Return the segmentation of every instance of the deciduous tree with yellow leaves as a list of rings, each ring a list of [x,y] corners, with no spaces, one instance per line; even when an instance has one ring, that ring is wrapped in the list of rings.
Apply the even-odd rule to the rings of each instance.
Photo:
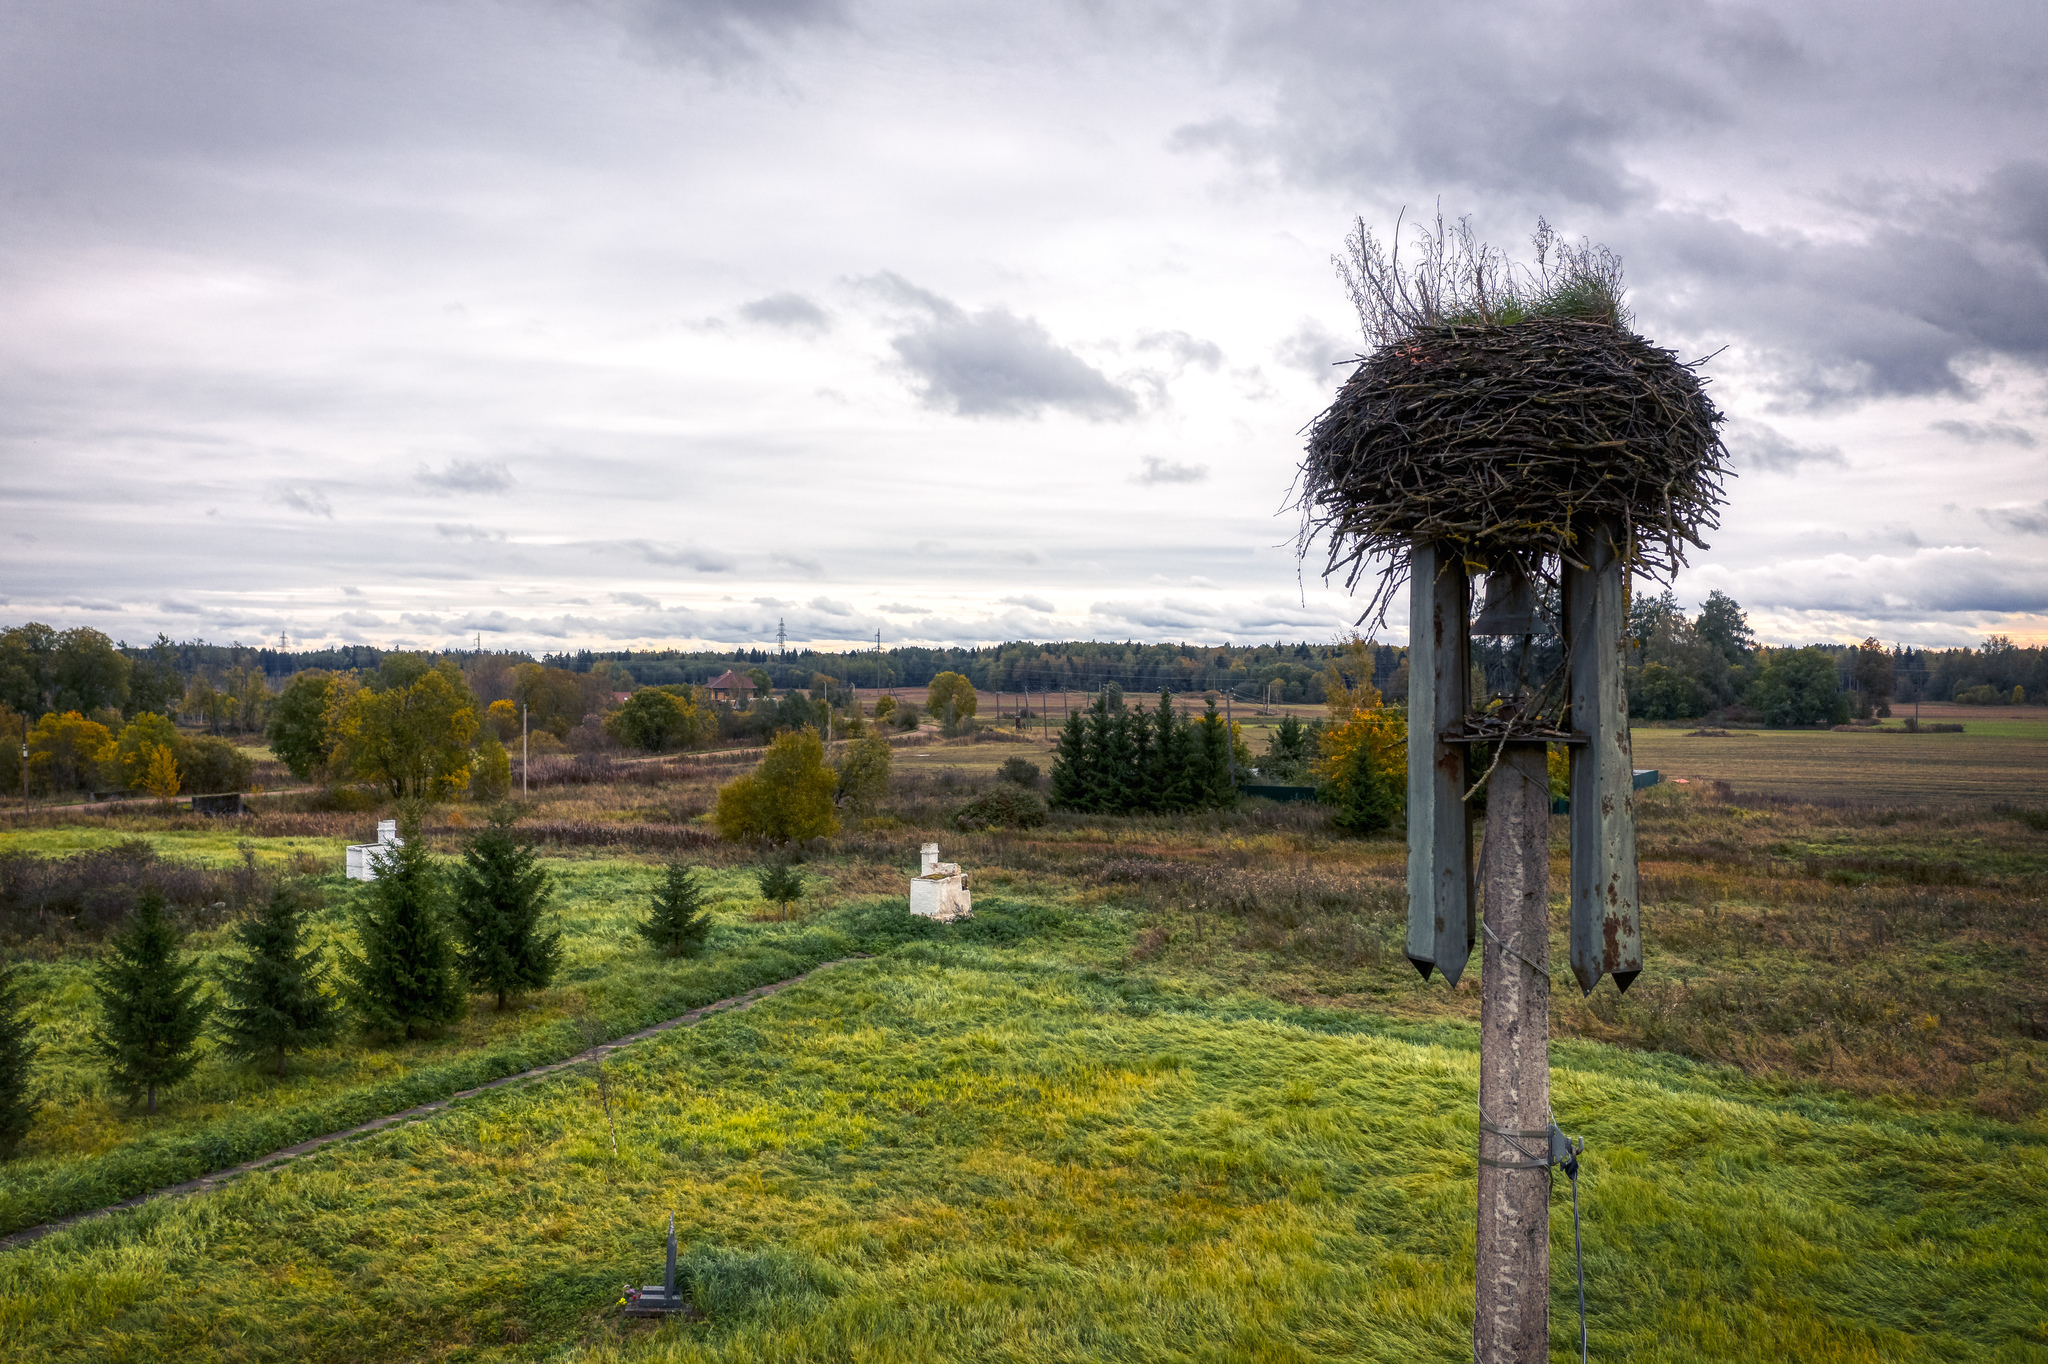
[[[365,683],[351,677],[337,678],[329,697],[326,728],[334,743],[330,760],[331,770],[382,785],[397,799],[446,799],[465,789],[471,776],[471,746],[479,727],[478,709],[461,673],[451,660],[432,663],[420,655],[392,654]]]
[[[1405,806],[1406,768],[1406,718],[1386,704],[1372,681],[1372,643],[1354,633],[1346,643],[1346,654],[1325,667],[1325,689],[1332,722],[1322,734],[1319,759],[1312,769],[1320,781],[1319,800],[1335,809],[1332,823],[1347,831],[1364,835],[1386,830]]]

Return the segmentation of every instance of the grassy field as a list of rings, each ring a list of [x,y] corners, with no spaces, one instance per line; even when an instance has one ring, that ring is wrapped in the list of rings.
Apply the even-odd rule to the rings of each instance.
[[[1008,901],[1021,942],[911,942],[872,962],[838,967],[752,1010],[644,1045],[613,1066],[622,1110],[615,1158],[587,1076],[478,1098],[437,1122],[366,1140],[219,1192],[58,1234],[0,1260],[0,1341],[14,1358],[153,1360],[515,1359],[820,1361],[1126,1359],[1455,1361],[1468,1358],[1475,1033],[1464,1026],[1404,1027],[1348,1011],[1295,1009],[1169,977],[1108,971],[1125,931],[1114,912],[1078,917]],[[1790,1098],[1685,1064],[1568,1042],[1554,1058],[1559,1112],[1590,1141],[1584,1181],[1591,1333],[1600,1358],[1652,1361],[2020,1360],[2043,1357],[2048,1155],[2039,1136],[1960,1115],[1910,1117],[1813,1095]],[[629,1324],[605,1310],[621,1283],[657,1276],[661,1227],[672,1209],[703,1322]],[[1561,1198],[1552,1231],[1556,1299],[1568,1301],[1569,1217]],[[1575,1357],[1574,1322],[1554,1316],[1553,1357]]]
[[[1732,730],[1724,737],[1701,737],[1686,729],[1637,726],[1631,733],[1636,766],[1658,769],[1666,779],[1725,780],[1740,791],[1919,805],[1934,802],[1964,805],[2002,801],[2035,802],[2048,787],[2048,723],[2025,720],[1968,720],[1964,733],[1899,733]]]
[[[557,884],[556,923],[565,932],[566,957],[558,983],[500,1014],[481,1000],[462,1022],[435,1039],[368,1047],[354,1037],[295,1056],[284,1080],[209,1052],[192,1078],[171,1090],[157,1118],[133,1115],[91,1060],[87,1041],[94,1015],[86,951],[46,954],[26,967],[50,1103],[15,1159],[0,1167],[0,1233],[113,1201],[579,1051],[586,1046],[858,950],[854,934],[836,917],[769,923],[751,878],[739,871],[710,871],[717,925],[706,956],[686,963],[662,961],[632,931],[658,873],[653,865],[627,860],[549,860]],[[350,904],[360,885],[330,874],[311,883],[325,902],[308,920],[309,940],[328,950],[354,944]],[[186,943],[210,975],[231,929],[221,926],[192,931]],[[211,850],[212,838],[165,833],[153,839],[168,851]],[[31,841],[66,846],[106,839],[107,834],[44,835]]]
[[[309,1057],[287,1083],[212,1059],[153,1124],[113,1102],[80,1052],[88,944],[35,944],[32,975],[57,1103],[0,1180],[8,1226],[167,1181],[502,1074],[827,959],[867,951],[748,1011],[638,1045],[609,1064],[620,1121],[616,1158],[587,1071],[479,1096],[427,1122],[343,1145],[208,1194],[84,1224],[0,1256],[0,1355],[26,1359],[1124,1360],[1469,1359],[1477,985],[1425,985],[1401,956],[1402,844],[1333,837],[1314,806],[1267,806],[1175,819],[1056,818],[1039,831],[961,834],[947,822],[1008,757],[1044,751],[985,738],[904,751],[882,816],[815,851],[801,918],[763,923],[740,848],[703,849],[722,898],[712,953],[699,965],[659,964],[629,934],[658,855],[621,849],[551,849],[572,960],[561,984],[502,1016],[482,1008],[446,1038],[387,1049],[349,1041]],[[1799,797],[1760,779],[1704,778],[1644,792],[1639,823],[1649,969],[1631,992],[1554,998],[1553,1076],[1560,1122],[1590,1141],[1583,1187],[1594,1357],[1654,1360],[2048,1360],[2048,924],[2048,824],[2038,787],[1950,796],[1936,756],[1962,736],[1636,734],[1691,745],[1823,741],[1887,780]],[[0,834],[0,847],[57,855],[140,835],[170,856],[229,865],[246,835],[266,868],[320,870],[319,935],[345,942],[349,888],[332,871],[377,816],[324,814],[283,801],[229,833],[203,820],[142,810],[41,817]],[[656,830],[697,818],[724,772],[536,791],[532,818],[542,827]],[[658,1276],[660,1226],[673,1208],[701,1321],[652,1326],[615,1315],[619,1284]],[[973,872],[977,918],[942,928],[903,913],[902,879],[930,839]],[[1553,1227],[1553,1358],[1576,1359],[1567,1188],[1560,1178]],[[1564,820],[1553,821],[1553,886],[1563,887]],[[1564,901],[1553,897],[1553,956],[1563,952]],[[202,926],[192,943],[215,952],[224,930]],[[2037,754],[2023,735],[1980,737]]]

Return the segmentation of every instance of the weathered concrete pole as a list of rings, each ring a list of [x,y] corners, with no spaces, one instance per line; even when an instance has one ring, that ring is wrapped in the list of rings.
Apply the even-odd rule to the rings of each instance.
[[[1479,1169],[1474,1344],[1478,1364],[1541,1364],[1548,1359],[1549,1219],[1548,1133],[1550,1121],[1548,1058],[1548,978],[1536,968],[1548,969],[1549,803],[1546,749],[1542,743],[1510,743],[1489,781],[1478,879],[1484,928],[1482,943]]]

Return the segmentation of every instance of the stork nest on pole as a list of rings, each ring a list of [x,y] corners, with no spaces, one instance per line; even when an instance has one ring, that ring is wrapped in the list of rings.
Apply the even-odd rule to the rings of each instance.
[[[1311,423],[1298,483],[1302,550],[1318,535],[1328,536],[1327,578],[1343,574],[1349,591],[1378,563],[1381,578],[1362,618],[1383,616],[1392,593],[1407,577],[1410,546],[1418,540],[1450,541],[1479,569],[1517,565],[1534,575],[1552,555],[1561,563],[1583,564],[1586,538],[1602,519],[1620,526],[1622,555],[1633,571],[1669,580],[1704,532],[1717,527],[1728,454],[1716,429],[1724,419],[1706,395],[1697,367],[1611,323],[1563,317],[1535,317],[1492,325],[1451,322],[1413,328],[1365,357],[1327,410]]]

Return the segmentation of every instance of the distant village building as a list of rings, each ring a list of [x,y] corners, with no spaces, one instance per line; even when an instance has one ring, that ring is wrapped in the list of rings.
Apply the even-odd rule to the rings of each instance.
[[[971,897],[966,876],[958,865],[939,861],[939,845],[935,843],[922,844],[920,874],[910,882],[910,909],[912,913],[944,922],[972,916]]]
[[[713,700],[738,705],[751,694],[754,684],[751,678],[742,677],[733,671],[729,670],[713,680],[707,686]]]
[[[348,845],[346,852],[346,875],[349,880],[375,881],[379,873],[382,857],[391,849],[403,845],[397,834],[396,820],[383,820],[378,823],[378,841],[372,844]]]

